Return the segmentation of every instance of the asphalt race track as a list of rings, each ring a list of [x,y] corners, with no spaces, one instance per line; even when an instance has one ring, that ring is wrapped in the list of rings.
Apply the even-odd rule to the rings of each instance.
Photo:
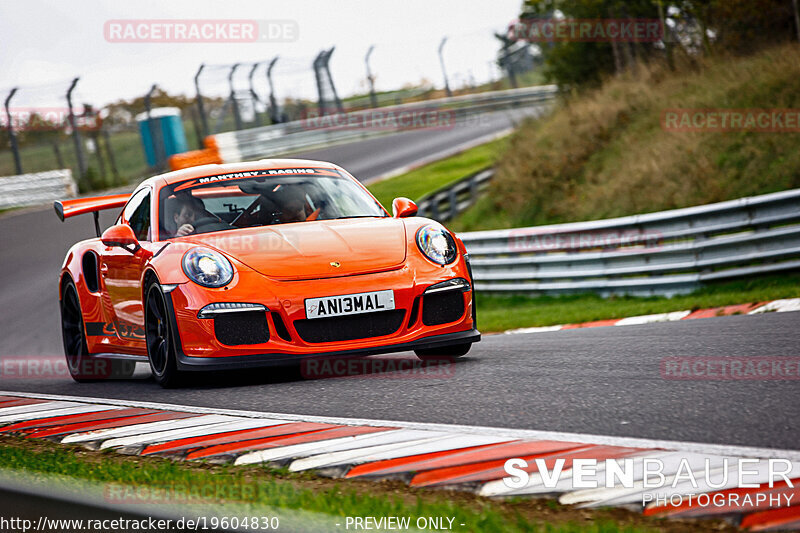
[[[798,356],[800,314],[791,312],[545,333],[487,336],[464,358],[441,374],[426,377],[410,374],[363,374],[344,378],[306,379],[298,368],[199,376],[185,389],[163,390],[148,378],[144,368],[131,380],[79,385],[62,376],[45,379],[0,377],[0,390],[115,398],[286,413],[491,426],[791,449],[797,449],[797,426],[800,415],[800,381],[674,381],[661,378],[660,363],[665,356]],[[49,208],[20,211],[0,217],[2,241],[0,296],[0,356],[15,358],[62,354],[57,303],[57,274],[65,253],[72,243],[93,235],[91,216],[79,217],[61,224]],[[510,127],[508,114],[493,114],[481,127],[432,132],[409,132],[316,151],[302,156],[333,160],[364,180],[449,147]],[[386,363],[412,359],[413,353],[380,356]],[[104,213],[100,222],[108,226],[116,214]]]
[[[62,223],[57,218],[51,206],[12,212],[0,217],[0,234],[3,238],[0,266],[8,274],[0,282],[0,336],[3,340],[0,355],[49,355],[62,353],[57,298],[57,276],[67,251],[76,242],[94,236],[94,228],[91,216],[80,216]],[[511,128],[525,115],[534,114],[538,108],[526,108],[521,110],[492,112],[461,120],[452,129],[418,130],[381,136],[356,143],[341,145],[294,155],[292,157],[326,160],[339,164],[362,180],[369,180],[403,165],[411,164],[423,158]],[[112,224],[118,213],[109,211],[101,213],[101,225],[104,229]]]
[[[80,385],[67,378],[35,380],[2,379],[2,390],[139,400],[200,406],[313,415],[491,426],[790,449],[797,448],[797,422],[800,416],[798,381],[676,381],[661,379],[660,358],[671,356],[751,356],[796,354],[800,313],[731,317],[635,326],[599,328],[534,334],[486,336],[469,355],[440,376],[421,377],[400,373],[377,375],[371,373],[340,378],[304,379],[302,368],[208,375],[196,378],[188,388],[165,391],[148,378]],[[395,364],[414,355],[406,353],[379,357]]]
[[[403,166],[412,164],[425,157],[442,152],[470,141],[497,133],[512,127],[521,120],[523,116],[536,113],[539,108],[526,108],[506,111],[491,112],[459,119],[454,128],[411,131],[401,133],[381,136],[353,143],[316,150],[303,153],[302,157],[328,161],[341,165],[358,178],[366,181]]]

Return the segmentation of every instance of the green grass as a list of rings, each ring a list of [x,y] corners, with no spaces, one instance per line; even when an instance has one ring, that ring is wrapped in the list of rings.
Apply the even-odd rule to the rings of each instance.
[[[84,151],[90,171],[90,190],[101,190],[130,183],[137,183],[150,174],[138,129],[110,134],[111,146],[119,178],[114,178],[107,156],[105,137],[101,136],[102,154],[106,172],[105,176],[100,174],[100,164],[97,154]],[[61,168],[54,148],[51,142],[44,144],[30,144],[20,146],[20,157],[24,173],[39,172]],[[77,181],[78,167],[72,138],[61,134],[57,141],[64,167],[70,168]],[[0,152],[0,176],[9,176],[17,174],[12,152],[3,148]],[[189,150],[195,149],[198,144],[196,132],[192,120],[183,120]],[[85,142],[88,135],[84,133],[81,139]]]
[[[391,210],[391,203],[394,198],[402,196],[417,200],[427,194],[478,171],[493,165],[507,143],[507,139],[499,139],[465,151],[456,155],[424,166],[407,173],[369,185],[368,188],[387,209]]]
[[[789,274],[762,277],[739,281],[712,284],[694,293],[670,298],[613,297],[605,299],[592,293],[566,296],[543,296],[534,298],[522,296],[497,296],[478,293],[477,297],[479,329],[485,332],[494,332],[517,328],[570,324],[651,314],[767,301],[776,299],[800,297],[800,274]]]
[[[662,113],[668,109],[793,109],[800,106],[800,46],[793,43],[744,57],[715,57],[672,73],[658,63],[642,67],[637,73],[608,79],[601,88],[571,96],[545,118],[525,121],[510,139],[507,150],[499,157],[490,193],[449,226],[460,231],[481,230],[601,219],[699,205],[800,187],[798,133],[666,131],[662,126]]]
[[[148,175],[149,171],[138,132],[120,132],[110,136],[113,154],[119,175],[119,180],[113,177],[107,156],[105,141],[101,136],[102,152],[106,174],[101,176],[97,153],[85,153],[89,170],[91,190],[100,190],[139,181]],[[61,168],[52,145],[39,144],[20,147],[20,155],[24,173],[39,172]],[[78,168],[73,144],[71,138],[61,137],[58,143],[64,166],[71,169],[77,182]],[[0,155],[0,176],[16,175],[13,157],[11,150],[1,150]]]
[[[454,524],[467,524],[457,529],[475,532],[564,532],[613,533],[623,531],[631,533],[648,530],[636,526],[622,525],[613,520],[602,519],[580,524],[561,519],[556,523],[530,520],[523,510],[534,502],[506,503],[481,500],[473,496],[447,497],[441,493],[424,492],[424,497],[400,493],[395,482],[389,491],[382,483],[364,482],[337,482],[326,480],[311,490],[315,478],[307,474],[290,474],[284,471],[262,467],[239,467],[187,464],[164,460],[123,456],[112,452],[88,452],[75,447],[65,447],[50,443],[5,437],[0,445],[0,470],[55,476],[98,483],[112,483],[118,494],[121,486],[160,488],[179,485],[197,488],[215,487],[213,494],[247,494],[245,504],[288,510],[294,510],[339,517],[356,516],[434,516],[455,518]],[[348,486],[359,485],[360,491]],[[542,505],[543,512],[547,512],[547,506]]]

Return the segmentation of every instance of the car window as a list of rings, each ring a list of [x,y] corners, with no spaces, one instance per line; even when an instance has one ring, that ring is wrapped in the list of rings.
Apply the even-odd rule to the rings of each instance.
[[[192,233],[197,234],[243,228],[292,223],[321,221],[340,218],[381,217],[388,216],[379,203],[355,181],[333,169],[270,169],[191,179],[160,188],[160,220],[164,221],[161,235],[162,239],[174,237],[178,228],[170,224],[184,206],[191,206],[193,216],[190,222],[193,227]]]
[[[148,189],[143,189],[132,197],[124,209],[122,215],[122,221],[130,225],[139,241],[150,241],[150,193]]]

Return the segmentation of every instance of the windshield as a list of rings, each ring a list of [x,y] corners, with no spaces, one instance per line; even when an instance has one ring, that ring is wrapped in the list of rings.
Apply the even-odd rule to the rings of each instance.
[[[343,218],[376,217],[388,216],[378,203],[352,180],[331,169],[270,169],[262,171],[249,171],[194,179],[164,187],[160,190],[159,203],[160,235],[163,239],[232,229]]]

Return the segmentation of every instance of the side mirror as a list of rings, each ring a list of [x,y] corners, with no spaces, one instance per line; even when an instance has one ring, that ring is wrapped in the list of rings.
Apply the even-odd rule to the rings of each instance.
[[[415,216],[418,211],[417,205],[410,199],[403,197],[398,197],[393,200],[392,206],[393,216],[396,218],[402,218]]]
[[[141,247],[131,227],[125,224],[118,224],[111,227],[104,231],[101,237],[101,242],[105,245],[111,247],[121,247],[133,254]]]

